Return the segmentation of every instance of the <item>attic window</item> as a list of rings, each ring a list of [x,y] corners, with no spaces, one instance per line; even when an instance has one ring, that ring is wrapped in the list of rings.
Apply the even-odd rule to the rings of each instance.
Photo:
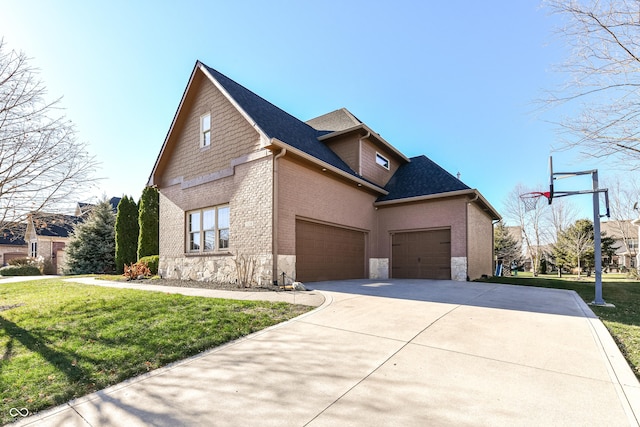
[[[376,153],[376,163],[381,166],[388,170],[389,170],[390,166],[389,165],[389,160],[385,157],[379,153]]]
[[[211,114],[206,114],[200,117],[200,147],[206,147],[210,146],[211,142]]]

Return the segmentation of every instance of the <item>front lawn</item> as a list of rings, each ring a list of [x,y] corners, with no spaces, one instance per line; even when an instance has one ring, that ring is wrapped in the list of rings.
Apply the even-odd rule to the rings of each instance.
[[[637,377],[640,378],[640,282],[628,279],[623,275],[603,274],[603,282],[602,291],[603,299],[608,303],[614,304],[615,308],[591,306],[592,310],[602,321],[618,344],[621,350]],[[530,274],[518,273],[517,277],[494,277],[484,280],[489,282],[572,290],[576,291],[583,300],[588,303],[592,302],[595,297],[595,287],[594,278],[567,276],[561,278],[551,275],[541,275],[535,278]]]
[[[0,283],[0,395],[2,411],[0,420],[2,424],[15,420],[16,409],[26,408],[32,413],[57,405],[175,361],[179,360],[297,316],[311,309],[305,306],[277,303],[216,299],[75,284],[56,279],[14,283]]]

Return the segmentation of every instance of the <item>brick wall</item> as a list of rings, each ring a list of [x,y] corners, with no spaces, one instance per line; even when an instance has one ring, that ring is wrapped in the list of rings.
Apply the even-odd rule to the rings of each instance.
[[[19,246],[11,245],[0,245],[0,266],[5,265],[10,258],[16,258],[12,255],[20,254],[19,258],[23,258],[28,256],[28,249],[26,245]]]
[[[359,189],[355,183],[342,182],[328,176],[328,172],[322,172],[320,168],[310,169],[296,162],[286,156],[278,160],[278,222],[279,226],[278,235],[278,255],[295,255],[295,221],[297,217],[306,218],[357,229],[371,233],[375,223],[375,211],[373,205],[376,197],[368,192]]]
[[[378,227],[380,231],[378,238],[379,257],[389,258],[391,251],[390,231],[411,231],[451,227],[451,257],[467,257],[466,240],[466,197],[455,198],[442,199],[390,206],[381,206],[378,211],[379,219]]]
[[[234,258],[238,255],[250,256],[257,261],[256,281],[269,281],[271,276],[272,262],[272,156],[265,153],[264,157],[236,165],[231,176],[183,189],[178,185],[160,189],[160,274],[164,277],[204,280],[235,280]],[[192,210],[221,205],[228,204],[230,208],[230,246],[228,251],[214,254],[186,254],[186,213]]]
[[[471,280],[479,278],[483,275],[491,276],[493,273],[493,231],[492,220],[486,213],[479,209],[477,205],[469,202],[468,207],[468,275]]]
[[[272,154],[260,146],[259,134],[218,89],[201,72],[197,71],[168,141],[156,181],[160,183],[160,260],[159,271],[162,276],[203,280],[235,280],[235,258],[239,253],[253,258],[257,265],[255,281],[270,280],[272,265]],[[186,253],[186,216],[189,211],[216,206],[228,204],[230,208],[230,247],[228,251],[193,255]],[[211,113],[211,146],[200,149],[200,117],[206,113]]]

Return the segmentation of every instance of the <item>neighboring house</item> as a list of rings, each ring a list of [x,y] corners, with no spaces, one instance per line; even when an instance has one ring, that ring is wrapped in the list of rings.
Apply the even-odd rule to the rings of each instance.
[[[75,213],[75,216],[82,217],[86,216],[90,213],[91,209],[95,207],[95,204],[88,203],[82,202],[77,202]],[[110,204],[114,213],[117,213],[117,208],[119,203],[122,199],[119,197],[112,197],[109,201]]]
[[[28,248],[23,236],[24,236],[25,226],[24,224],[17,224],[0,232],[0,266],[4,266],[8,264],[10,260],[18,258],[24,258],[28,256]]]
[[[246,266],[252,273],[252,281],[263,283],[282,282],[284,273],[289,280],[312,281],[363,278],[424,278],[466,280],[492,274],[493,222],[501,217],[478,191],[469,187],[424,156],[408,158],[346,109],[341,109],[306,122],[302,122],[225,76],[197,61],[149,180],[149,185],[158,187],[160,195],[160,276],[170,278],[234,281]]]
[[[27,226],[24,239],[27,246],[27,255],[34,258],[41,257],[46,260],[50,259],[53,265],[54,271],[61,274],[64,263],[64,249],[76,224],[82,221],[82,217],[59,214],[35,213],[30,215],[27,221]]]
[[[601,222],[600,226],[602,233],[609,237],[613,237],[615,240],[613,247],[617,248],[615,255],[610,260],[603,256],[603,266],[608,268],[610,272],[614,272],[626,269],[637,268],[638,244],[638,227],[630,220],[610,220]]]

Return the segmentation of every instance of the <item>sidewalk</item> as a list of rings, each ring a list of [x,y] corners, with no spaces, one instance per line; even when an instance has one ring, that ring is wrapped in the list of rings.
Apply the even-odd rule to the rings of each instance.
[[[139,283],[135,281],[123,282],[118,282],[101,280],[91,277],[77,278],[64,279],[65,281],[107,287],[142,290],[184,295],[189,296],[197,296],[214,298],[233,299],[240,300],[282,302],[312,306],[320,306],[324,301],[324,297],[321,292],[313,291],[302,291],[260,292],[238,291],[215,290],[200,288],[174,287],[168,286],[147,284]]]

